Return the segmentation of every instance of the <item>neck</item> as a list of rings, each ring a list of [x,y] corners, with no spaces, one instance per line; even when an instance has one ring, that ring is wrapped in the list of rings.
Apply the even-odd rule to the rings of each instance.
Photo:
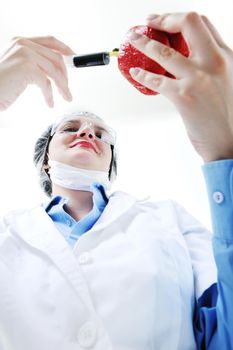
[[[68,189],[55,184],[53,184],[53,188],[52,195],[54,196],[58,195],[67,197],[70,199],[69,200],[65,207],[66,212],[70,215],[77,221],[81,219],[91,211],[93,207],[93,193],[88,191],[84,191]]]

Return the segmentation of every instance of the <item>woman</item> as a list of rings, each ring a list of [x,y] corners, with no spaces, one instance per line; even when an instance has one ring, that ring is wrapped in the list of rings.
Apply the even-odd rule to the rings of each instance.
[[[1,221],[0,240],[0,336],[2,349],[86,349],[196,349],[231,349],[233,342],[231,333],[232,325],[232,253],[230,232],[217,229],[215,241],[215,255],[218,271],[218,281],[211,243],[211,235],[179,205],[170,201],[157,203],[141,202],[124,193],[118,192],[108,196],[106,192],[115,170],[115,140],[113,131],[97,117],[87,112],[78,113],[57,120],[37,142],[34,159],[40,173],[42,186],[51,199],[42,205],[25,211],[11,213]],[[203,97],[198,94],[192,99],[193,109],[187,114],[188,95],[179,95],[176,103],[184,102],[181,115],[185,120],[188,133],[203,146],[197,149],[207,161],[218,159],[220,153],[227,150],[226,159],[229,154],[231,139],[225,138],[223,146],[217,148],[209,134],[206,143],[202,142],[206,125],[201,126],[193,118],[200,108]],[[48,61],[43,67],[51,67],[54,52],[47,51],[48,41],[40,38],[25,45],[37,51],[39,61],[40,52],[45,49]],[[225,192],[215,190],[214,195],[215,210],[222,210],[223,214],[229,209],[223,203],[228,201],[227,188]],[[194,32],[199,31],[204,22],[198,14],[185,16],[183,31],[189,36],[187,29],[195,17],[196,25]],[[157,81],[151,73],[134,70],[131,74],[147,86]],[[152,48],[140,34],[132,39],[135,45],[146,52]],[[158,23],[160,27],[166,24],[166,30],[176,22],[180,25],[180,15],[166,15],[166,20]],[[221,162],[210,162],[205,168],[208,177],[216,164],[221,168]],[[159,78],[164,84],[156,84],[156,90],[170,84],[165,78]],[[174,62],[168,59],[164,64],[180,67],[176,57]],[[45,92],[47,102],[51,100],[51,91],[49,87]],[[5,101],[4,107],[13,101],[10,92]],[[40,74],[46,82],[48,72],[44,69]],[[68,84],[63,86],[63,93],[67,98]],[[59,51],[57,46],[64,47],[53,40],[53,48]],[[217,121],[216,103],[206,109],[214,108]],[[153,21],[159,21],[157,16],[150,24],[158,27]],[[223,124],[220,135],[227,130]],[[192,58],[186,62],[187,66],[192,63]],[[212,93],[210,101],[216,102]],[[203,118],[208,119],[203,108]],[[182,84],[182,78],[176,84]],[[64,74],[64,67],[59,59]]]
[[[125,193],[117,192],[108,197],[105,192],[109,187],[111,175],[114,171],[114,145],[115,141],[112,130],[97,117],[87,112],[65,116],[46,131],[38,141],[35,148],[35,159],[41,178],[41,183],[46,193],[53,198],[43,205],[21,213],[14,213],[3,220],[8,233],[4,233],[3,247],[8,245],[10,251],[1,254],[3,260],[1,308],[2,312],[2,330],[6,337],[28,349],[37,347],[34,343],[37,338],[38,348],[60,348],[68,349],[75,345],[105,349],[112,348],[130,348],[134,349],[173,348],[182,349],[195,348],[195,343],[192,320],[194,311],[195,299],[202,295],[205,289],[216,281],[215,266],[212,255],[210,234],[177,204],[172,202],[151,203],[138,201]],[[15,291],[21,288],[13,305],[12,297],[8,292],[13,276],[18,276],[11,287]],[[170,337],[164,337],[165,332],[169,332]],[[13,328],[19,337],[11,332]],[[13,312],[9,315],[9,305]],[[33,320],[37,319],[36,328]]]

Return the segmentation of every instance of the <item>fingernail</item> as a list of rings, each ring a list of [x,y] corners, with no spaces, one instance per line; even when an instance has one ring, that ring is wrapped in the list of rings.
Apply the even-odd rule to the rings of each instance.
[[[159,17],[161,16],[156,14],[151,14],[149,15],[148,15],[146,19],[148,20],[146,21],[152,21],[158,18]]]
[[[131,75],[136,76],[139,74],[140,70],[141,69],[137,67],[135,68],[130,68],[129,72],[130,72]]]
[[[141,36],[143,34],[138,31],[131,31],[128,35],[129,39],[133,41],[135,41],[139,39]]]

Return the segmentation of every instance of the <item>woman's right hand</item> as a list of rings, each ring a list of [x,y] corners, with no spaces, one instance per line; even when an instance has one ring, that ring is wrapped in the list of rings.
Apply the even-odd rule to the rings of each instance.
[[[69,90],[67,72],[62,55],[74,55],[74,52],[62,42],[51,36],[46,37],[35,37],[31,38],[17,37],[13,39],[9,47],[0,58],[0,111],[7,109],[19,96],[26,88],[30,84],[35,84],[40,88],[44,96],[46,102],[49,107],[53,107],[53,96],[50,78],[53,80],[64,99],[68,101],[72,101],[72,96]]]

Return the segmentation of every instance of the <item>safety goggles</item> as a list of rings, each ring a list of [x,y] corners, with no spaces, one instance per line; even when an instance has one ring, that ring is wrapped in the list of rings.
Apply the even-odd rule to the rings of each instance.
[[[90,129],[93,134],[97,140],[104,142],[111,145],[115,145],[116,139],[116,134],[114,130],[106,125],[100,118],[92,114],[87,114],[86,112],[82,112],[77,115],[70,115],[63,117],[59,119],[53,124],[51,132],[51,136],[54,136],[54,134],[74,135],[78,133],[80,134],[86,130]]]

